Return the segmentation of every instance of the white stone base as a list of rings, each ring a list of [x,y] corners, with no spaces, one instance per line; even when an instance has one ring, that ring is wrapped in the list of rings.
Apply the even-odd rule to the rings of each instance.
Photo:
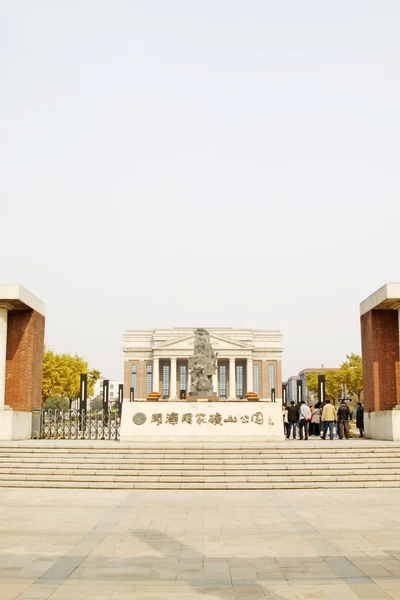
[[[0,441],[19,440],[24,440],[31,439],[32,433],[32,412],[15,411],[6,406],[0,408]]]
[[[400,441],[400,410],[394,410],[365,413],[364,418],[365,437],[369,439],[396,441]]]
[[[134,402],[124,401],[123,405],[120,438],[121,442],[144,441],[148,442],[165,441],[199,442],[204,441],[280,441],[284,439],[282,408],[280,403],[248,402]],[[192,415],[192,423],[188,422],[190,418],[186,415]],[[143,421],[143,424],[135,424],[134,419],[138,422]]]

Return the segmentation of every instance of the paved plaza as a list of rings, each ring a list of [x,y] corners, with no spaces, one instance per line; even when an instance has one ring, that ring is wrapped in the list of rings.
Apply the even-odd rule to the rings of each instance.
[[[77,600],[170,599],[189,600],[198,598],[236,600],[267,598],[276,599],[400,599],[400,489],[331,490],[313,491],[121,491],[42,489],[0,489],[0,600],[28,599]]]

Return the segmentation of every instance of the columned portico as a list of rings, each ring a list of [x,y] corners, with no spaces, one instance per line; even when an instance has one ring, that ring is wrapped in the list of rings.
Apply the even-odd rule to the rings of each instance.
[[[254,392],[263,400],[269,401],[271,386],[276,388],[277,401],[280,397],[282,342],[280,331],[263,331],[207,328],[213,348],[218,355],[218,368],[212,379],[214,393],[222,400],[233,400],[244,399],[246,393]],[[182,399],[182,394],[188,400],[191,382],[188,367],[188,360],[194,350],[194,329],[178,328],[166,330],[130,331],[125,332],[124,359],[125,364],[124,389],[127,395],[132,384],[132,372],[143,373],[140,384],[135,392],[135,400],[145,400],[151,386],[151,391],[167,396],[168,400]]]

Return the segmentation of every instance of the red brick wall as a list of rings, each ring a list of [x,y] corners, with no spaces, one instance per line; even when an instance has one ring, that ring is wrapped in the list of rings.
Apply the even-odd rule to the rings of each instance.
[[[8,311],[7,342],[6,367],[6,386],[5,403],[15,410],[30,411],[34,408],[40,408],[42,401],[42,379],[44,344],[44,330],[45,320],[43,316],[36,311],[28,310],[20,311]]]
[[[361,316],[361,329],[364,385],[364,403],[366,411],[390,410],[400,402],[400,375],[399,352],[399,323],[397,310],[373,310]]]

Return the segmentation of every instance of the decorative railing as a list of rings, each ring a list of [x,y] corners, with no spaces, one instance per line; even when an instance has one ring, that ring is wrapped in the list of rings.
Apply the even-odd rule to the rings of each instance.
[[[41,414],[40,435],[41,439],[60,439],[83,440],[119,440],[120,434],[120,425],[121,419],[118,412],[111,411],[107,413],[100,411],[59,410],[55,409],[43,409]]]

